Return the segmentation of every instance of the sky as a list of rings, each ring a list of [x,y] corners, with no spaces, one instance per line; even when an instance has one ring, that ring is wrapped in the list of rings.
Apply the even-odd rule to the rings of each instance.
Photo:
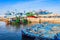
[[[39,9],[51,11],[51,12],[60,14],[60,0],[0,0],[0,15],[4,15],[4,13],[6,13],[8,11],[15,11],[13,10],[17,9],[16,12],[23,12],[25,10],[26,11],[39,10]]]

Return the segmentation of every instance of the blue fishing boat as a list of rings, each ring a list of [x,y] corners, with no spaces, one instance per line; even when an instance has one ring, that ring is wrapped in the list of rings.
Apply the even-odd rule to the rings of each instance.
[[[23,40],[56,40],[57,39],[59,40],[60,38],[59,37],[60,37],[59,34],[57,35],[57,33],[60,33],[55,31],[59,31],[59,28],[60,28],[60,24],[52,24],[52,23],[42,23],[42,24],[37,24],[29,28],[26,28],[22,30],[22,38]],[[44,25],[43,24],[44,24]],[[47,25],[46,25],[47,24]],[[43,26],[42,25],[43,25]],[[44,26],[44,27],[43,27]],[[56,36],[57,35],[57,36]]]

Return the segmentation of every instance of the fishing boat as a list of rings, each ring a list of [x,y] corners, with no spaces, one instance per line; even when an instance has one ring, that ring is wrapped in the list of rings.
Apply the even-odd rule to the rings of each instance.
[[[60,29],[60,24],[55,24],[49,23],[45,22],[47,23],[38,24],[35,25],[31,27],[23,29],[22,32],[22,39],[25,40],[55,40],[60,39],[59,37],[60,37],[60,36],[55,36],[58,34],[57,33],[60,33],[59,27]],[[44,24],[45,26],[43,27],[42,25]],[[47,24],[48,25],[46,25],[46,24]],[[57,31],[58,32],[56,32],[56,31]]]

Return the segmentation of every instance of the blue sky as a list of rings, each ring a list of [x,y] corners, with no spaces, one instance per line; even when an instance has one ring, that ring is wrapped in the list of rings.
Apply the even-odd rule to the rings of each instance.
[[[54,13],[60,13],[60,0],[0,0],[0,15],[6,13],[7,10],[11,11],[15,11],[13,10],[17,9],[17,11],[22,11],[27,10],[25,11],[35,10],[39,10],[39,9],[51,11]]]

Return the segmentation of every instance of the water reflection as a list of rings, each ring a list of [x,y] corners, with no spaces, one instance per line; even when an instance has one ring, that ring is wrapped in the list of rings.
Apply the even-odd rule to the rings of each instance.
[[[0,40],[22,40],[21,37],[21,28],[24,26],[20,25],[9,25],[11,24],[7,25],[6,24],[5,22],[0,22]]]
[[[30,27],[36,23],[33,23],[25,25],[21,24],[15,25],[11,24],[7,24],[4,22],[0,22],[0,31],[1,29],[4,30],[11,32],[12,30],[12,32],[16,31],[20,31],[22,29],[26,27]],[[37,22],[37,24],[38,24],[38,23]]]
[[[23,25],[18,24],[20,25],[13,25],[7,24],[4,22],[0,22],[0,40],[22,40],[21,33],[21,29],[24,29],[25,27],[29,27],[33,25],[35,24],[33,23],[26,25],[21,24]]]

